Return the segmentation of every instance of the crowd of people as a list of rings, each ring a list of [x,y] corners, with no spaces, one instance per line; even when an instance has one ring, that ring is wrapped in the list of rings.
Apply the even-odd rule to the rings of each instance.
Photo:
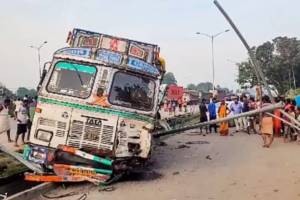
[[[163,106],[164,112],[168,112],[170,116],[172,114],[176,115],[174,114],[176,114],[176,109],[178,106],[178,111],[181,112],[187,112],[187,107],[188,103],[186,99],[184,98],[178,98],[180,99],[175,100],[177,99],[169,100],[165,99]]]
[[[207,100],[203,99],[199,107],[200,113],[200,122],[204,122],[212,120],[221,119],[229,116],[230,115],[236,115],[253,110],[257,108],[256,102],[253,97],[249,98],[246,96],[240,97],[240,98],[236,96],[229,100],[223,100],[219,102],[214,98],[207,105]],[[245,131],[250,135],[251,130],[256,134],[256,130],[254,127],[254,118],[248,117],[244,117],[240,118],[234,119],[235,128],[235,132]],[[229,134],[229,126],[228,122],[222,122],[219,126],[219,131],[221,135],[225,136]],[[217,124],[213,124],[208,127],[205,127],[207,133],[212,133],[212,129],[216,134],[218,129]],[[202,129],[199,130],[202,132]]]
[[[213,123],[208,126],[204,126],[200,128],[201,135],[203,132],[203,127],[205,130],[204,135],[214,132],[219,132],[221,136],[233,135],[236,132],[245,132],[249,134],[261,134],[263,139],[263,147],[270,147],[273,141],[274,135],[278,137],[283,137],[285,142],[294,141],[298,140],[300,143],[300,133],[294,124],[300,121],[300,107],[297,107],[296,102],[289,99],[284,99],[284,97],[279,97],[275,99],[276,103],[281,101],[285,103],[284,111],[290,116],[287,117],[278,109],[274,111],[275,118],[266,113],[259,115],[259,114],[252,116],[235,118],[233,121],[235,129],[230,134],[229,123],[231,123],[227,121],[219,123]],[[271,104],[270,98],[267,96],[262,97],[262,101],[252,98],[245,95],[240,97],[236,96],[230,99],[224,100],[218,102],[214,97],[209,103],[204,98],[199,105],[200,115],[200,122],[207,122],[212,120],[221,119],[230,116],[238,115],[242,113],[246,113],[253,110],[267,106]],[[291,124],[284,123],[281,119]]]
[[[203,134],[203,127],[205,130],[204,135],[211,133],[220,133],[221,136],[225,136],[232,135],[239,132],[245,132],[249,134],[261,134],[264,142],[263,147],[270,147],[273,141],[273,136],[283,137],[284,142],[298,141],[300,144],[300,132],[296,125],[297,121],[300,123],[300,107],[296,105],[296,101],[289,99],[285,99],[282,97],[275,98],[275,102],[285,102],[284,110],[288,117],[279,109],[273,111],[274,117],[266,114],[235,118],[233,121],[235,127],[234,131],[230,132],[230,121],[224,121],[220,123],[213,123],[207,126],[202,126],[199,131]],[[25,142],[25,137],[27,132],[27,140],[29,140],[31,127],[36,105],[36,98],[25,96],[22,100],[20,99],[13,100],[6,98],[0,106],[0,134],[5,132],[9,143],[14,142],[16,146],[18,146],[18,142],[20,135],[23,145]],[[225,118],[231,115],[237,115],[270,105],[271,103],[270,98],[267,96],[262,97],[262,101],[257,101],[252,97],[244,96],[240,97],[236,96],[230,99],[223,100],[218,102],[215,98],[211,99],[209,103],[206,99],[202,100],[199,106],[200,118],[200,122],[207,122],[213,120]],[[164,110],[170,113],[175,112],[177,106],[179,108],[179,112],[187,112],[187,102],[183,100],[181,101],[166,101],[164,105]],[[11,138],[10,118],[14,118],[16,120],[17,124],[16,136],[14,141]]]
[[[26,136],[27,141],[29,140],[31,127],[34,114],[36,105],[36,98],[33,98],[26,96],[22,99],[19,98],[14,100],[8,98],[4,99],[3,103],[1,104],[0,105],[0,134],[5,133],[7,134],[7,138],[9,143],[10,143],[14,142],[14,144],[17,148],[19,146],[18,141],[20,136],[21,138],[22,144],[26,143],[25,138],[27,132],[27,138]],[[11,133],[10,118],[13,118],[17,123],[17,127],[15,140],[11,140]]]

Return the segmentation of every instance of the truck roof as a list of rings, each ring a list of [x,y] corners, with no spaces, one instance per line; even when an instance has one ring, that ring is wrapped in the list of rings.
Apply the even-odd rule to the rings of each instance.
[[[133,40],[90,31],[75,28],[71,33],[70,31],[67,40],[69,47],[61,49],[55,52],[55,56],[67,56],[78,57],[84,60],[90,60],[99,61],[115,67],[120,67],[125,68],[143,73],[154,76],[158,76],[162,73],[161,68],[159,64],[159,47],[156,45],[137,41]]]

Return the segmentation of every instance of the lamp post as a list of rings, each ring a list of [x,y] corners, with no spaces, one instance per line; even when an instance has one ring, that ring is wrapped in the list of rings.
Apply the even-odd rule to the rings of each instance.
[[[206,33],[198,32],[196,32],[196,34],[205,36],[211,39],[211,45],[212,61],[212,65],[213,79],[212,77],[213,81],[213,90],[215,90],[215,66],[214,61],[215,63],[214,58],[214,39],[220,35],[229,31],[229,29],[226,30],[212,35]]]
[[[39,73],[41,79],[41,72],[42,74],[41,69],[41,65],[40,52],[41,48],[48,42],[46,41],[44,41],[41,45],[37,46],[32,46],[34,45],[29,46],[29,47],[34,49],[37,50],[38,55],[38,59]]]

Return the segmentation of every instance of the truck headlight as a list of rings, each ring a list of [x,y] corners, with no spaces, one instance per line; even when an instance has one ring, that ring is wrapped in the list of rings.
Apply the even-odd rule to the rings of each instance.
[[[35,136],[36,139],[46,142],[50,142],[53,135],[53,133],[49,131],[42,130],[38,130]]]

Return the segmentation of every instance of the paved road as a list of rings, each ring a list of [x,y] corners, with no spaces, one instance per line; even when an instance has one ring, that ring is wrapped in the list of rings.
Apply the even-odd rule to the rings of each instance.
[[[66,189],[59,188],[53,191],[48,195],[54,195],[67,193],[72,191],[76,191],[82,194],[87,192],[88,200],[97,200],[101,199],[110,200],[133,200],[137,199],[146,200],[179,200],[183,199],[200,200],[267,200],[300,199],[300,173],[299,169],[300,163],[300,146],[295,143],[284,144],[280,139],[275,140],[274,144],[271,149],[262,148],[260,136],[254,135],[249,136],[243,133],[239,133],[234,136],[223,137],[215,135],[209,135],[205,137],[192,132],[165,138],[166,146],[157,146],[154,152],[151,166],[146,173],[134,176],[127,180],[114,184],[115,191],[109,192],[99,192],[97,187],[94,187],[89,184],[75,184],[70,186]],[[188,144],[188,148],[177,148],[181,145],[194,141],[208,142],[210,144]],[[73,200],[80,196],[74,196],[63,200]]]

